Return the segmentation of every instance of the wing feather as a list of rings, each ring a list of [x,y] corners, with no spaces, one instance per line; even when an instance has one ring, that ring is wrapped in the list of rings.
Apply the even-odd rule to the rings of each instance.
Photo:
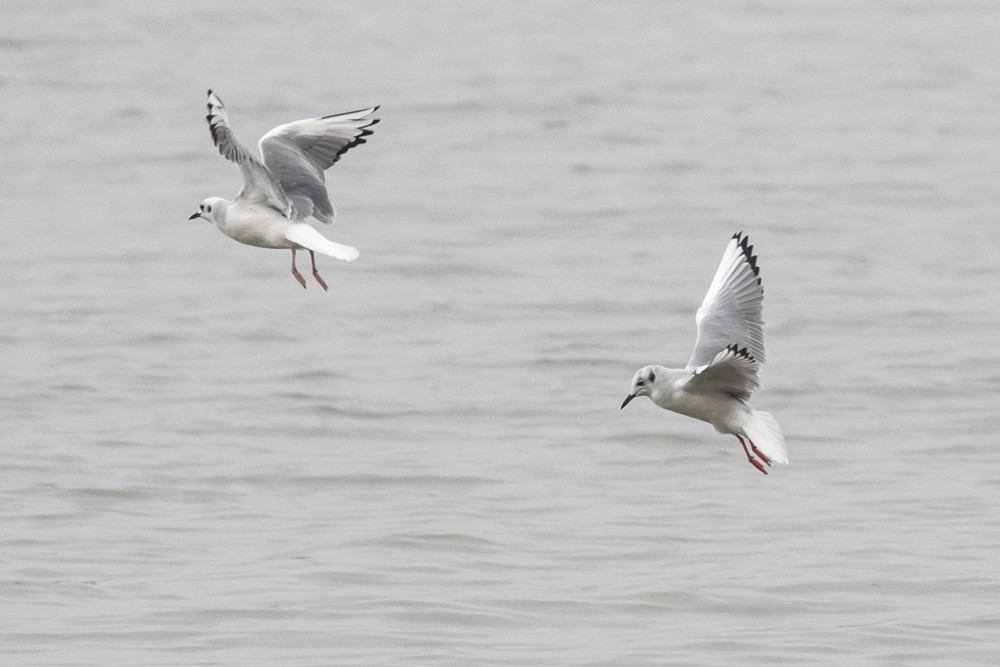
[[[342,155],[355,146],[366,143],[366,138],[372,134],[371,127],[380,121],[372,115],[380,108],[376,106],[355,111],[283,124],[273,129],[261,138],[259,145],[264,164],[277,180],[285,194],[292,203],[295,219],[303,220],[311,216],[324,223],[332,223],[336,214],[326,188],[324,172],[339,160]]]
[[[731,347],[744,351],[758,366],[765,361],[762,316],[763,290],[752,245],[742,233],[736,233],[730,241],[707,293],[696,315],[698,333],[693,354],[687,365],[688,369],[706,368],[715,364],[718,356]]]
[[[213,141],[222,156],[239,166],[243,176],[244,184],[237,196],[238,199],[264,202],[272,206],[286,215],[291,214],[291,207],[280,186],[274,179],[267,169],[235,136],[230,126],[228,116],[222,101],[210,88],[208,94],[208,112],[207,119]]]
[[[723,349],[707,365],[692,369],[694,374],[686,384],[688,390],[700,393],[726,393],[744,401],[748,401],[753,391],[759,388],[759,379],[760,363],[744,348],[740,348],[735,345],[730,345]]]

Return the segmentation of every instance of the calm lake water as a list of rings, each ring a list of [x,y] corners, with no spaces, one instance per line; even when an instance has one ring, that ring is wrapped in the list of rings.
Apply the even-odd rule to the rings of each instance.
[[[8,0],[0,29],[0,282],[0,526],[0,662],[6,665],[613,665],[996,664],[1000,659],[1000,346],[998,214],[1000,210],[1000,5],[989,1],[616,3],[372,2],[60,3]],[[190,215],[204,197],[235,195],[240,172],[216,153],[203,118],[210,85],[225,99],[235,131],[248,145],[279,122],[383,104],[376,134],[327,173],[340,220],[327,235],[362,250],[357,263],[319,260],[332,291],[302,290],[289,274],[289,254],[240,246]],[[684,365],[694,342],[694,316],[729,237],[742,229],[756,245],[764,285],[768,365],[754,406],[773,412],[786,431],[791,462],[765,478],[748,465],[736,440],[641,400],[620,411],[633,371],[649,363]]]

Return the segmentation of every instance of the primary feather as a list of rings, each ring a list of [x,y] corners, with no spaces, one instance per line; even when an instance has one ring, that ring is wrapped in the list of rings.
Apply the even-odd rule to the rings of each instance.
[[[292,202],[294,219],[303,220],[311,216],[326,224],[332,223],[336,214],[327,191],[324,172],[339,160],[342,155],[355,146],[363,144],[372,132],[369,128],[380,121],[371,117],[380,107],[377,106],[357,111],[292,122],[276,127],[261,138],[259,145],[264,164],[280,185],[285,195]]]
[[[747,237],[738,232],[732,238],[727,246],[712,282],[696,315],[698,330],[695,348],[686,368],[695,369],[709,365],[720,351],[732,345],[746,349],[749,355],[761,364],[765,362],[762,313],[763,291],[755,256]]]

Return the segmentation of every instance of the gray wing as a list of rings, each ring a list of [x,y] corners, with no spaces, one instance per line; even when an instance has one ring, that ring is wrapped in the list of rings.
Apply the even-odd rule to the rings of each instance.
[[[695,348],[686,368],[693,370],[699,370],[713,364],[720,353],[730,347],[743,351],[759,365],[764,363],[763,325],[762,314],[763,290],[753,249],[746,236],[736,233],[727,246],[718,269],[702,304],[697,311],[696,319],[698,330]]]
[[[206,117],[209,124],[212,138],[223,157],[239,166],[243,176],[244,184],[237,196],[238,199],[263,202],[275,208],[287,216],[291,216],[291,206],[280,186],[274,179],[265,166],[237,140],[229,124],[228,116],[221,100],[210,88],[208,94],[208,113]]]
[[[688,391],[700,393],[726,393],[744,401],[748,401],[753,391],[759,388],[759,377],[760,363],[752,357],[746,348],[738,348],[735,344],[722,349],[707,365],[694,369],[694,374],[685,385]]]
[[[326,188],[324,171],[336,163],[343,154],[353,147],[366,142],[366,137],[372,134],[370,127],[380,121],[371,116],[378,110],[378,106],[356,111],[288,123],[275,128],[261,138],[259,145],[264,164],[277,181],[292,204],[295,219],[303,220],[311,216],[326,224],[333,222],[335,213]]]

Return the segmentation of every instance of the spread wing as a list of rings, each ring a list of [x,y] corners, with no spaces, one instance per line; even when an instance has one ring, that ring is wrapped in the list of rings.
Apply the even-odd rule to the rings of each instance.
[[[762,313],[763,291],[753,247],[742,233],[737,233],[730,240],[714,278],[696,316],[698,331],[695,348],[686,368],[699,373],[708,373],[709,367],[720,366],[745,365],[745,361],[737,362],[722,358],[728,349],[738,357],[752,360],[755,370],[764,362],[763,326]],[[757,377],[754,370],[754,384]]]
[[[324,171],[336,163],[343,154],[355,146],[365,143],[372,130],[367,129],[380,121],[372,117],[379,106],[356,111],[288,123],[275,128],[261,138],[259,145],[264,165],[279,183],[282,190],[292,204],[294,219],[303,220],[311,216],[327,224],[333,222],[335,213],[326,188]]]
[[[739,348],[735,345],[730,345],[720,351],[710,363],[704,366],[694,369],[694,374],[688,381],[685,386],[688,391],[700,393],[726,393],[744,401],[748,401],[753,391],[759,387],[759,377],[760,363],[750,355],[746,348]]]
[[[236,198],[267,203],[288,216],[291,214],[291,207],[280,186],[272,177],[265,166],[237,140],[229,124],[228,116],[220,98],[210,89],[208,93],[208,113],[207,117],[213,141],[218,148],[223,157],[239,166],[243,175],[244,185]]]

